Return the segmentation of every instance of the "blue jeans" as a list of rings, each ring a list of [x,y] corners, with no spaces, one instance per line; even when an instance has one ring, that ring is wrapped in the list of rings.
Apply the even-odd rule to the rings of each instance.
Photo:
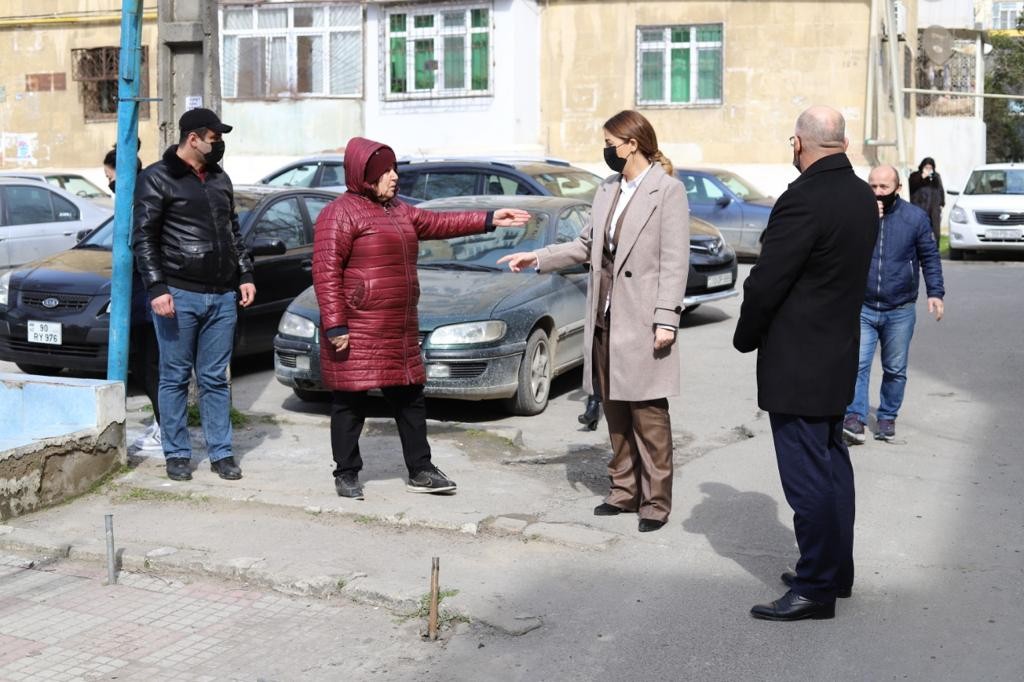
[[[881,362],[883,371],[877,419],[895,420],[904,398],[910,345],[916,320],[915,302],[887,311],[878,311],[863,305],[861,313],[859,366],[854,400],[846,410],[847,415],[856,415],[862,423],[866,423],[869,406],[869,386],[871,367],[876,347],[880,342]]]
[[[231,457],[232,428],[230,418],[230,398],[227,375],[233,344],[237,315],[235,291],[222,294],[198,293],[170,287],[176,312],[173,318],[154,316],[154,324],[160,350],[160,374],[159,393],[161,433],[165,458],[191,458],[191,443],[187,423],[187,397],[189,381],[194,368],[197,379],[200,414],[210,462]]]

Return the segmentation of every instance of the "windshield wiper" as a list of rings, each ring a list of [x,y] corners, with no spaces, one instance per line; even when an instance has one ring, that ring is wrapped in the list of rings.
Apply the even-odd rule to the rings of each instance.
[[[417,267],[426,269],[453,270],[468,271],[485,272],[500,271],[501,268],[486,265],[450,262],[444,262],[442,263],[419,263]]]

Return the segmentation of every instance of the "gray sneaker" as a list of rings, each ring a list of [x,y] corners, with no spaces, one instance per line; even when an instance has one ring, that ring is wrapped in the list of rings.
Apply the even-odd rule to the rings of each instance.
[[[335,477],[335,485],[338,496],[360,500],[364,499],[363,488],[356,473],[348,472],[344,472]]]
[[[410,478],[407,487],[407,491],[417,493],[452,493],[456,491],[456,484],[435,466],[419,472]]]
[[[844,419],[843,428],[843,433],[844,439],[848,444],[853,445],[863,444],[866,439],[864,425],[860,420],[858,416],[854,414],[850,414]]]
[[[895,439],[895,420],[887,419],[879,419],[877,423],[877,428],[873,437],[877,440],[892,441]]]

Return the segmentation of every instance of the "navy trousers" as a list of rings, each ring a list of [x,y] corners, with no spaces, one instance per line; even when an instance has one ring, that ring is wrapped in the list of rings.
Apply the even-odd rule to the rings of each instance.
[[[817,602],[828,603],[834,602],[837,591],[852,587],[854,575],[853,556],[853,535],[855,511],[854,477],[847,447],[842,436],[842,417],[803,417],[772,412],[770,419],[781,480],[786,498],[794,513],[794,527],[800,554],[792,590],[799,595]]]

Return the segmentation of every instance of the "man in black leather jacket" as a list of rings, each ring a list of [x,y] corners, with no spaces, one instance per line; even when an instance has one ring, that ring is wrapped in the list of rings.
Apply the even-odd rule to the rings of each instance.
[[[231,451],[230,397],[227,378],[237,318],[237,304],[246,307],[254,301],[253,265],[241,239],[230,179],[218,164],[225,150],[222,135],[233,130],[208,109],[191,109],[180,118],[180,144],[167,148],[161,160],[145,169],[139,178],[135,192],[133,245],[138,271],[148,292],[160,349],[160,388],[161,433],[168,477],[174,480],[191,480],[191,445],[187,422],[187,398],[189,379],[194,368],[199,388],[199,408],[212,470],[225,480],[237,480],[242,477]]]

